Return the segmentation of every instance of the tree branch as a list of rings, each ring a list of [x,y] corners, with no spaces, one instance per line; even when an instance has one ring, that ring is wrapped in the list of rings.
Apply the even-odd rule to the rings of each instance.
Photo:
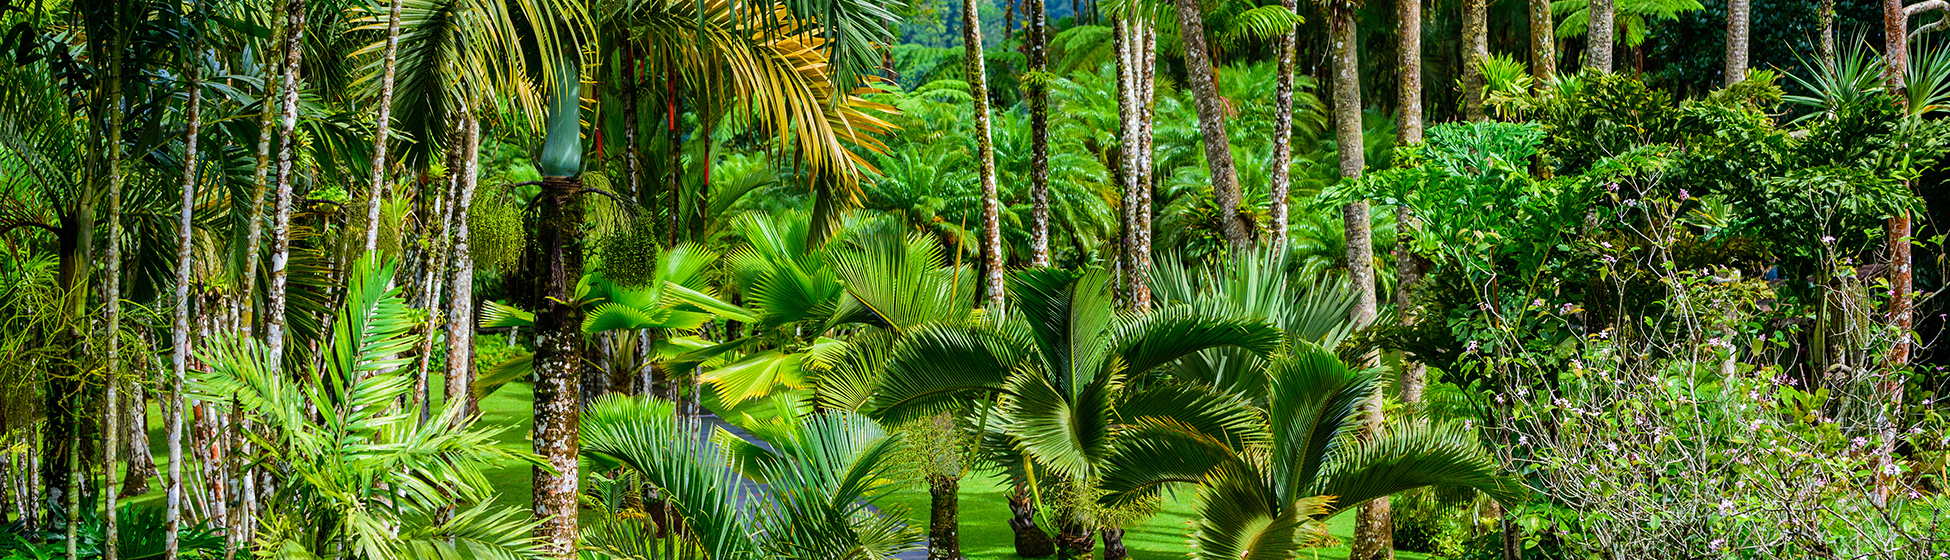
[[[1926,0],[1926,1],[1904,7],[1903,14],[1905,18],[1915,17],[1928,11],[1946,11],[1945,16],[1934,22],[1917,28],[1907,35],[1912,40],[1922,35],[1940,30],[1950,25],[1950,1],[1942,0]]]

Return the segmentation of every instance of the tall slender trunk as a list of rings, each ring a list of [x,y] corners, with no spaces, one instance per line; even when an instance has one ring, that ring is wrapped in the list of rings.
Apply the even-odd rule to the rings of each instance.
[[[1488,0],[1465,0],[1463,10],[1463,27],[1464,59],[1463,78],[1465,115],[1470,122],[1483,122],[1488,120],[1484,107],[1485,90],[1486,84],[1482,66],[1489,57],[1487,11]]]
[[[536,256],[543,268],[531,271],[545,275],[539,296],[530,300],[539,306],[536,313],[534,366],[537,378],[533,398],[534,422],[533,451],[548,463],[533,469],[534,514],[545,521],[537,528],[537,537],[543,541],[546,554],[561,560],[574,560],[577,529],[578,472],[577,467],[582,352],[581,311],[572,301],[574,288],[582,270],[579,225],[583,214],[577,197],[582,185],[574,177],[547,177],[538,201],[536,244],[546,252]]]
[[[930,511],[927,554],[928,560],[966,560],[961,549],[959,535],[958,498],[960,476],[929,475],[927,479],[930,493]]]
[[[127,40],[126,25],[118,25],[108,63],[105,100],[107,106],[106,157],[108,221],[104,255],[105,265],[102,296],[106,305],[104,384],[103,444],[104,500],[102,556],[103,560],[116,560],[119,554],[119,524],[116,511],[119,499],[116,480],[119,458],[118,440],[122,415],[120,399],[120,353],[122,250],[123,156],[121,146],[123,127],[122,73],[126,70],[123,54]],[[119,9],[117,19],[122,19]]]
[[[1120,217],[1122,233],[1120,260],[1123,264],[1127,297],[1131,306],[1136,309],[1139,300],[1149,300],[1142,273],[1137,265],[1139,251],[1136,245],[1136,237],[1143,227],[1138,218],[1141,193],[1145,188],[1137,168],[1138,153],[1141,149],[1140,130],[1140,102],[1136,81],[1139,73],[1135,43],[1139,42],[1135,20],[1130,17],[1119,17],[1113,21],[1112,29],[1115,58],[1116,88],[1119,118],[1117,172],[1123,194]]]
[[[290,254],[290,221],[292,208],[295,150],[293,135],[297,119],[305,17],[305,0],[288,0],[285,9],[287,32],[284,46],[285,66],[280,107],[274,213],[268,294],[264,320],[267,352],[274,368],[281,370],[284,354],[287,268]]]
[[[368,255],[377,252],[380,213],[385,185],[385,168],[387,164],[387,145],[390,129],[391,107],[394,97],[395,75],[401,22],[402,0],[389,0],[389,11],[383,59],[383,66],[377,110],[373,158],[370,173],[371,181],[366,210],[366,230],[364,250]]]
[[[1913,319],[1910,304],[1912,283],[1911,242],[1911,216],[1906,208],[1897,210],[1886,222],[1889,292],[1888,312],[1890,327],[1895,333],[1879,389],[1886,400],[1882,423],[1883,438],[1877,453],[1877,472],[1872,501],[1879,506],[1884,505],[1896,478],[1886,474],[1894,462],[1896,430],[1902,421],[1904,406],[1904,383],[1909,363],[1910,341]],[[1884,78],[1887,90],[1899,104],[1907,106],[1906,82],[1908,29],[1903,0],[1884,0]]]
[[[1541,87],[1557,73],[1556,58],[1555,27],[1551,10],[1551,0],[1529,0],[1529,16],[1532,76]]]
[[[1399,145],[1406,146],[1422,143],[1424,135],[1424,115],[1422,93],[1422,27],[1423,23],[1422,0],[1397,0],[1398,32],[1399,36],[1398,65],[1400,74],[1398,96],[1399,113],[1398,124]],[[1549,0],[1532,0],[1547,3]]]
[[[1277,76],[1274,113],[1273,152],[1271,165],[1269,226],[1272,236],[1272,246],[1276,253],[1285,253],[1288,240],[1288,199],[1291,181],[1290,177],[1292,154],[1292,128],[1295,61],[1298,29],[1292,32],[1282,35],[1277,43]],[[1296,8],[1296,0],[1282,0],[1282,5],[1291,11]],[[1403,28],[1403,34],[1415,33],[1419,42],[1419,29],[1413,30]],[[1421,0],[1398,0],[1405,4]]]
[[[982,213],[983,228],[982,244],[985,296],[989,305],[1000,308],[1004,301],[1003,279],[1005,263],[1000,232],[1000,208],[992,134],[992,128],[978,8],[976,0],[962,0],[962,17],[965,71],[974,107],[978,152],[978,169],[983,192]]]
[[[1397,125],[1399,141],[1403,145],[1420,144],[1424,138],[1422,111],[1420,30],[1422,25],[1421,0],[1398,0],[1398,18],[1401,31],[1400,63],[1402,78],[1398,94],[1402,117]],[[1413,322],[1411,289],[1421,276],[1421,260],[1410,249],[1415,218],[1407,206],[1398,206],[1395,210],[1397,220],[1396,266],[1397,279],[1394,301],[1405,322]],[[1530,0],[1533,57],[1532,68],[1540,80],[1554,74],[1553,30],[1550,25],[1549,0]],[[1426,378],[1426,368],[1422,363],[1409,361],[1411,357],[1404,355],[1401,364],[1401,399],[1411,407],[1420,402]],[[1542,24],[1538,19],[1541,8]]]
[[[544,177],[526,228],[532,237],[524,257],[526,274],[534,276],[525,303],[535,310],[535,368],[533,450],[547,463],[533,468],[533,514],[544,521],[534,530],[545,554],[559,560],[575,560],[579,487],[578,470],[581,367],[583,359],[582,309],[574,303],[574,290],[583,272],[581,186],[580,78],[573,50],[559,54],[545,142],[537,163]]]
[[[1016,482],[1008,499],[1008,503],[1012,516],[1008,522],[1015,535],[1014,542],[1014,549],[1017,556],[1023,558],[1044,558],[1055,554],[1055,546],[1049,535],[1040,528],[1035,519],[1035,503],[1027,486],[1021,482]]]
[[[1329,16],[1334,52],[1334,98],[1340,175],[1348,180],[1361,178],[1365,168],[1364,143],[1361,114],[1362,107],[1359,75],[1358,32],[1351,7],[1336,7]],[[1365,200],[1344,205],[1342,209],[1347,243],[1347,263],[1350,281],[1356,293],[1356,302],[1350,317],[1357,325],[1364,326],[1373,321],[1376,314],[1376,301],[1369,210]],[[1392,533],[1388,500],[1381,498],[1362,506],[1358,512],[1350,558],[1356,560],[1388,559],[1393,557]],[[1379,431],[1382,418],[1378,399],[1369,406],[1367,433]]]
[[[182,490],[183,430],[182,395],[190,348],[190,287],[192,282],[194,239],[194,212],[198,171],[198,146],[201,123],[201,64],[192,63],[188,88],[187,124],[178,226],[178,239],[172,332],[171,372],[169,396],[163,405],[167,413],[168,478],[165,487],[165,560],[177,560],[179,553],[179,534],[181,523]]]
[[[1835,46],[1835,0],[1822,0],[1818,10],[1818,54],[1821,59],[1831,63],[1835,62],[1836,51]]]
[[[1587,53],[1584,67],[1602,73],[1610,73],[1613,69],[1613,48],[1615,25],[1614,0],[1590,0],[1588,10]]]
[[[1028,31],[1029,99],[1031,126],[1031,197],[1032,201],[1030,267],[1049,267],[1049,169],[1048,90],[1046,78],[1048,65],[1046,0],[1027,0]]]
[[[652,201],[643,188],[643,168],[639,146],[640,126],[638,118],[640,101],[638,65],[634,48],[626,46],[623,51],[623,82],[619,93],[623,105],[622,112],[624,139],[625,184],[632,201],[647,208]]]
[[[1882,74],[1885,84],[1885,89],[1901,103],[1907,99],[1906,92],[1905,74],[1908,68],[1907,54],[1907,16],[1904,11],[1904,0],[1883,0],[1884,10],[1884,66]]]
[[[1131,272],[1134,282],[1131,289],[1133,309],[1143,312],[1151,308],[1152,296],[1147,282],[1152,263],[1152,209],[1154,125],[1156,28],[1149,20],[1139,19],[1133,26],[1134,42],[1137,46],[1133,62],[1137,68],[1132,77],[1137,100],[1137,133],[1134,171],[1136,175],[1135,187],[1137,192],[1134,214],[1134,231],[1130,234]]]
[[[239,318],[248,317],[247,324],[253,335],[257,335],[264,319],[257,297],[257,273],[260,262],[264,200],[269,191],[273,141],[277,137],[275,104],[282,98],[285,65],[268,63],[264,64],[265,75],[261,77],[265,84],[258,117],[259,132],[255,149],[252,190],[247,217],[245,242],[241,250],[243,262],[239,280],[240,294],[234,301]],[[284,35],[292,31],[278,19],[274,25],[278,30],[274,44],[283,45],[286,41]]]
[[[478,117],[470,114],[466,119],[461,161],[460,184],[455,194],[451,218],[452,254],[449,260],[452,277],[449,282],[448,313],[447,321],[445,397],[448,403],[463,402],[461,421],[472,418],[479,410],[471,388],[474,377],[473,353],[474,349],[473,338],[475,325],[473,295],[473,264],[469,246],[471,202],[477,184],[480,137],[480,123]]]
[[[1729,85],[1742,81],[1746,78],[1748,69],[1750,28],[1750,0],[1728,0],[1725,69],[1725,83]]]
[[[1196,0],[1174,0],[1191,89],[1215,196],[1222,224],[1222,232],[1230,244],[1236,247],[1244,247],[1251,242],[1251,225],[1239,210],[1240,196],[1237,173],[1224,123],[1224,108],[1216,86],[1204,29],[1201,3]]]
[[[413,404],[419,405],[422,423],[430,419],[430,369],[433,356],[433,339],[430,335],[445,318],[439,311],[444,293],[443,286],[450,272],[447,268],[451,245],[449,225],[453,202],[460,188],[465,165],[463,152],[466,123],[473,115],[464,106],[457,118],[451,119],[444,144],[448,172],[421,222],[424,236],[421,242],[427,249],[422,270],[415,281],[417,294],[411,304],[427,313],[425,325],[429,336],[421,337],[415,350]]]

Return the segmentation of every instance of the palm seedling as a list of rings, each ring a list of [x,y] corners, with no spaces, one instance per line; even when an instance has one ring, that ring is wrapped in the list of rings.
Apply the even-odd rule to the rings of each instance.
[[[1199,494],[1196,559],[1285,558],[1326,538],[1323,521],[1376,498],[1431,485],[1474,488],[1506,503],[1519,497],[1520,486],[1497,475],[1498,463],[1457,426],[1403,423],[1363,440],[1363,406],[1383,388],[1379,370],[1354,371],[1321,347],[1301,341],[1292,356],[1275,361],[1267,371],[1267,390],[1261,406],[1236,399],[1210,399],[1205,416],[1224,422],[1195,423],[1168,416],[1133,413],[1102,464],[1103,501],[1112,504],[1143,499],[1172,484],[1197,485]]]

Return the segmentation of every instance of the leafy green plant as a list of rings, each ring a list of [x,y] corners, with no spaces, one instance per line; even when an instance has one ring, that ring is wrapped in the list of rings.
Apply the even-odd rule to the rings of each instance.
[[[533,526],[519,510],[491,506],[492,490],[480,467],[494,461],[536,461],[531,455],[495,445],[496,430],[480,427],[455,428],[465,403],[443,403],[433,421],[421,422],[420,410],[431,404],[412,402],[413,377],[402,354],[416,345],[411,314],[391,282],[392,268],[362,260],[352,271],[343,306],[335,314],[331,339],[324,350],[324,365],[291,376],[272,363],[260,345],[248,339],[228,339],[207,346],[201,357],[207,368],[188,385],[196,400],[223,405],[236,402],[267,431],[254,437],[257,451],[249,463],[277,467],[282,474],[273,499],[267,500],[253,545],[261,554],[373,560],[465,554],[510,560],[540,557],[528,535]],[[454,505],[462,507],[443,521],[441,512]]]

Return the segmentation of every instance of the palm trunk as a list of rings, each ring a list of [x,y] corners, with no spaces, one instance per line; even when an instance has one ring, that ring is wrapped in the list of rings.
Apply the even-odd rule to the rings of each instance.
[[[1530,36],[1532,57],[1531,62],[1532,75],[1539,85],[1543,85],[1557,73],[1556,60],[1555,28],[1549,0],[1529,0]]]
[[[1485,79],[1482,66],[1489,56],[1487,10],[1488,0],[1465,0],[1463,10],[1463,27],[1464,59],[1463,78],[1465,113],[1470,122],[1483,122],[1488,119],[1484,109]]]
[[[266,75],[262,77],[265,85],[258,119],[259,131],[255,153],[252,189],[247,218],[245,243],[241,250],[243,261],[239,282],[242,289],[233,303],[239,318],[249,316],[248,326],[255,336],[264,319],[257,298],[257,276],[263,232],[263,202],[270,188],[269,177],[272,161],[272,141],[276,136],[274,106],[282,96],[285,65],[266,64]],[[281,45],[287,40],[282,36],[291,31],[281,22],[274,24],[278,29],[276,44]]]
[[[1031,76],[1029,83],[1029,100],[1031,124],[1031,197],[1032,201],[1030,267],[1049,267],[1049,170],[1048,89],[1045,78],[1048,68],[1047,35],[1047,17],[1045,0],[1026,0],[1028,4],[1028,63]]]
[[[1888,311],[1890,327],[1897,334],[1888,353],[1886,370],[1880,388],[1888,403],[1883,422],[1883,438],[1877,453],[1877,471],[1873,502],[1879,506],[1884,505],[1895,478],[1882,473],[1894,462],[1895,429],[1903,407],[1904,372],[1909,363],[1909,337],[1913,324],[1909,300],[1912,283],[1910,240],[1912,218],[1904,208],[1888,219],[1886,225],[1886,243],[1888,260],[1889,298]],[[1906,82],[1908,29],[1903,0],[1885,0],[1884,9],[1884,72],[1885,87],[1899,105],[1907,105]]]
[[[1884,62],[1883,77],[1886,90],[1900,103],[1907,101],[1905,75],[1908,68],[1907,57],[1907,16],[1904,12],[1903,0],[1884,0]]]
[[[1049,535],[1040,528],[1035,520],[1035,503],[1026,485],[1018,481],[1008,499],[1008,504],[1012,515],[1008,523],[1015,535],[1014,548],[1017,556],[1023,558],[1043,558],[1056,554],[1055,546]]]
[[[1056,541],[1059,560],[1084,560],[1090,558],[1095,545],[1095,533],[1078,518],[1079,513],[1070,508],[1064,508],[1070,510],[1060,514],[1061,519],[1058,523],[1058,530]]]
[[[119,496],[141,496],[151,491],[151,481],[162,474],[150,453],[151,446],[149,422],[145,413],[150,395],[141,385],[134,385],[126,397],[127,404],[122,409],[126,415],[122,439],[122,450],[126,455],[123,480]]]
[[[1141,149],[1140,132],[1140,102],[1136,82],[1139,71],[1136,59],[1136,25],[1132,18],[1123,17],[1115,20],[1112,27],[1116,67],[1117,95],[1119,118],[1117,169],[1117,177],[1122,184],[1123,198],[1120,218],[1123,234],[1121,260],[1125,277],[1127,297],[1132,308],[1137,308],[1139,300],[1148,300],[1148,292],[1145,288],[1142,273],[1137,265],[1139,251],[1136,238],[1143,226],[1139,222],[1138,215],[1141,193],[1145,187],[1137,170],[1138,153]]]
[[[171,374],[169,400],[164,404],[167,414],[168,477],[165,487],[165,560],[177,560],[179,553],[179,533],[181,525],[183,434],[182,394],[190,349],[190,287],[192,282],[194,239],[194,213],[197,181],[198,145],[201,122],[201,68],[199,63],[190,73],[188,114],[178,227],[174,320],[172,326]]]
[[[1201,4],[1195,0],[1176,0],[1175,5],[1185,55],[1187,70],[1210,174],[1224,234],[1230,244],[1242,248],[1251,242],[1250,224],[1239,211],[1240,195],[1236,169],[1229,147],[1229,138],[1225,130],[1223,107],[1216,86],[1204,29]]]
[[[366,211],[366,231],[364,248],[365,254],[375,254],[378,246],[379,219],[385,184],[385,167],[387,163],[387,143],[390,130],[391,106],[393,101],[398,47],[400,33],[402,0],[389,0],[389,9],[386,40],[383,56],[383,66],[377,110],[373,159],[370,172],[371,182]]]
[[[445,396],[447,403],[462,402],[462,421],[473,417],[479,410],[471,388],[474,377],[473,364],[474,343],[473,265],[469,246],[471,202],[477,184],[480,131],[479,117],[470,115],[466,118],[460,172],[460,185],[454,198],[450,229],[452,233],[451,279],[449,283]]]
[[[1835,0],[1822,0],[1818,12],[1818,55],[1823,60],[1834,63],[1836,59],[1834,18],[1835,14]]]
[[[537,528],[537,537],[543,541],[547,555],[563,560],[575,559],[578,490],[577,467],[582,352],[581,311],[572,301],[574,288],[582,270],[579,227],[582,212],[577,197],[581,182],[572,177],[547,177],[539,199],[535,245],[544,251],[532,272],[545,275],[538,295],[530,300],[536,305],[534,369],[537,378],[533,402],[535,420],[533,450],[548,463],[533,469],[534,514],[545,521]]]
[[[118,436],[121,427],[120,378],[121,277],[122,195],[124,179],[122,172],[122,74],[124,70],[123,49],[126,27],[118,25],[113,54],[109,59],[105,100],[107,104],[106,157],[108,228],[104,254],[105,266],[102,296],[106,304],[105,362],[104,366],[103,487],[104,497],[102,556],[103,560],[116,560],[119,554],[119,525],[116,511],[119,499],[116,479],[119,462]]]
[[[534,515],[543,520],[535,530],[545,555],[561,560],[576,560],[578,473],[580,394],[583,337],[581,332],[582,310],[575,302],[574,290],[583,272],[581,186],[580,79],[575,56],[564,52],[556,62],[555,92],[538,166],[545,177],[527,228],[531,232],[530,249],[524,256],[526,273],[535,277],[525,303],[535,311],[535,368],[533,451],[547,463],[533,468]]]
[[[415,351],[413,404],[419,406],[422,423],[430,419],[430,371],[433,349],[433,333],[444,318],[437,310],[441,307],[444,282],[450,272],[447,267],[451,244],[449,220],[464,170],[464,135],[467,121],[473,117],[465,108],[458,117],[450,120],[445,144],[448,173],[425,218],[421,220],[425,234],[422,243],[427,246],[423,267],[416,282],[418,294],[412,305],[427,312],[425,327],[430,336],[421,337]]]
[[[1288,240],[1288,198],[1290,187],[1292,125],[1295,60],[1298,30],[1281,36],[1277,44],[1277,79],[1274,114],[1273,151],[1270,185],[1270,228],[1273,240],[1272,246],[1277,253],[1284,253]],[[1282,5],[1290,11],[1296,8],[1296,0],[1282,0]],[[1398,0],[1406,4],[1421,0]],[[1404,37],[1412,31],[1404,28]]]
[[[1399,33],[1398,63],[1400,71],[1398,98],[1400,112],[1398,126],[1399,144],[1405,146],[1422,143],[1424,135],[1424,115],[1422,95],[1422,4],[1423,0],[1397,0],[1397,10]],[[1539,1],[1548,4],[1548,0],[1533,0],[1533,5]]]
[[[1335,54],[1334,75],[1334,101],[1341,177],[1349,180],[1361,178],[1365,168],[1356,26],[1352,9],[1340,8],[1332,10],[1330,25]],[[1347,263],[1350,281],[1356,293],[1356,302],[1350,319],[1357,325],[1364,326],[1373,321],[1377,312],[1368,204],[1363,201],[1344,205],[1342,209],[1347,242]],[[1350,558],[1356,560],[1392,559],[1392,534],[1388,501],[1383,498],[1364,505],[1358,512]],[[1369,413],[1369,431],[1379,430],[1381,418],[1378,398]]]
[[[1590,0],[1588,11],[1587,51],[1585,68],[1602,73],[1610,73],[1613,69],[1614,13],[1613,0]]]
[[[634,48],[625,47],[623,57],[623,83],[619,93],[622,101],[624,157],[626,181],[629,196],[641,206],[648,208],[653,201],[643,187],[643,170],[639,147],[639,75]]]
[[[1750,0],[1728,0],[1727,15],[1728,19],[1726,39],[1726,57],[1724,69],[1726,84],[1731,85],[1742,81],[1746,78],[1748,70],[1750,27]]]
[[[1138,46],[1133,56],[1137,71],[1132,75],[1137,101],[1137,133],[1134,171],[1136,175],[1135,186],[1137,193],[1134,215],[1134,225],[1130,240],[1133,310],[1144,311],[1151,309],[1152,296],[1147,281],[1152,262],[1153,119],[1154,115],[1156,30],[1154,25],[1145,20],[1139,20],[1133,24],[1134,43]]]
[[[281,370],[284,357],[284,347],[287,269],[290,253],[290,222],[293,198],[292,187],[296,147],[292,145],[298,110],[299,86],[305,18],[305,0],[287,0],[285,11],[287,32],[284,47],[285,65],[279,113],[278,147],[274,212],[268,293],[264,320],[267,352],[274,368]]]
[[[1112,528],[1106,527],[1100,532],[1104,545],[1104,560],[1128,560],[1130,556],[1128,550],[1123,541],[1125,531],[1121,528]]]
[[[1401,39],[1400,65],[1402,74],[1399,95],[1402,116],[1398,125],[1399,142],[1404,145],[1420,144],[1424,138],[1422,111],[1420,30],[1422,25],[1421,0],[1398,0],[1398,11]],[[1421,276],[1420,259],[1409,249],[1414,218],[1407,206],[1398,206],[1395,211],[1397,218],[1396,270],[1397,276],[1395,303],[1406,324],[1413,322],[1411,289]],[[1554,74],[1553,29],[1550,24],[1549,0],[1531,0],[1533,71],[1542,79]],[[1426,369],[1422,363],[1408,361],[1410,356],[1403,356],[1401,376],[1401,399],[1412,408],[1420,402],[1426,378]]]
[[[1000,206],[992,139],[992,129],[979,17],[976,0],[962,0],[962,15],[965,70],[973,102],[978,146],[978,164],[983,196],[982,217],[983,222],[982,245],[985,294],[989,305],[999,309],[1004,303],[1003,279],[1005,263],[1000,232]]]
[[[958,496],[960,476],[929,475],[928,479],[930,496],[930,516],[928,530],[928,560],[965,560],[959,539]]]

